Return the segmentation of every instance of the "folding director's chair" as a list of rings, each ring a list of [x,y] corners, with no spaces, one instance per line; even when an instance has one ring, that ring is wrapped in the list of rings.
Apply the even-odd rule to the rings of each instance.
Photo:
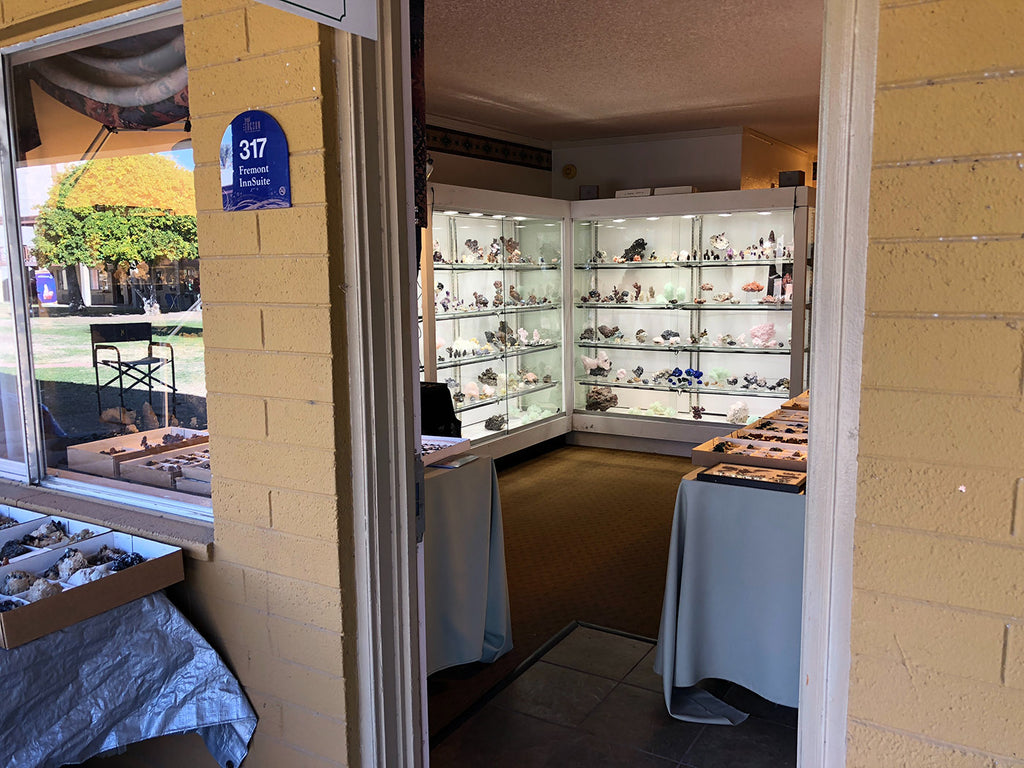
[[[168,343],[152,340],[152,325],[148,322],[133,322],[135,323],[91,324],[92,356],[96,380],[96,391],[98,411],[103,412],[101,390],[117,385],[120,407],[125,410],[124,393],[137,387],[148,388],[149,404],[153,403],[154,384],[167,390],[170,396],[170,414],[175,411],[176,385],[174,355],[172,346]],[[122,358],[121,349],[117,344],[126,344],[130,342],[148,342],[146,357],[126,360]],[[101,383],[100,372],[102,366],[111,377]],[[170,381],[166,381],[166,369],[169,365]]]

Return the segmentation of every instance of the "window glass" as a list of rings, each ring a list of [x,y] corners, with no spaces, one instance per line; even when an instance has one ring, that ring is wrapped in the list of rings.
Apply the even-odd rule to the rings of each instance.
[[[187,84],[181,26],[89,45],[13,67],[17,186],[33,363],[48,472],[53,475],[136,484],[168,497],[180,493],[210,495],[202,314],[192,152],[189,138]]]

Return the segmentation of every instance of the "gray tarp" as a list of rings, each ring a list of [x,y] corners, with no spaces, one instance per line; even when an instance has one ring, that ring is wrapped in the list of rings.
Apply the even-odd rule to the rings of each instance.
[[[236,680],[215,652],[162,593],[155,593],[11,650],[0,650],[0,764],[12,768],[54,767],[78,763],[102,752],[116,750],[128,744],[166,734],[195,731],[201,735],[211,753],[223,768],[237,767],[245,757],[257,718]]]

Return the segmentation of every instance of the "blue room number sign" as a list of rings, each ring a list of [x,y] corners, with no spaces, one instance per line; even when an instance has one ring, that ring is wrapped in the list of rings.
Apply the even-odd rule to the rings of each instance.
[[[224,211],[254,210],[291,207],[289,160],[287,140],[276,119],[264,111],[250,110],[237,115],[224,132],[220,148],[220,164],[223,207]]]

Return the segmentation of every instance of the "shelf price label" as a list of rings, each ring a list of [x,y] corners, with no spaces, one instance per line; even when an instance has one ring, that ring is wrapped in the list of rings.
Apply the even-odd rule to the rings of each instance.
[[[276,119],[264,111],[250,110],[236,116],[224,132],[220,148],[220,164],[223,207],[224,211],[253,210],[291,207],[290,172],[287,140]]]

